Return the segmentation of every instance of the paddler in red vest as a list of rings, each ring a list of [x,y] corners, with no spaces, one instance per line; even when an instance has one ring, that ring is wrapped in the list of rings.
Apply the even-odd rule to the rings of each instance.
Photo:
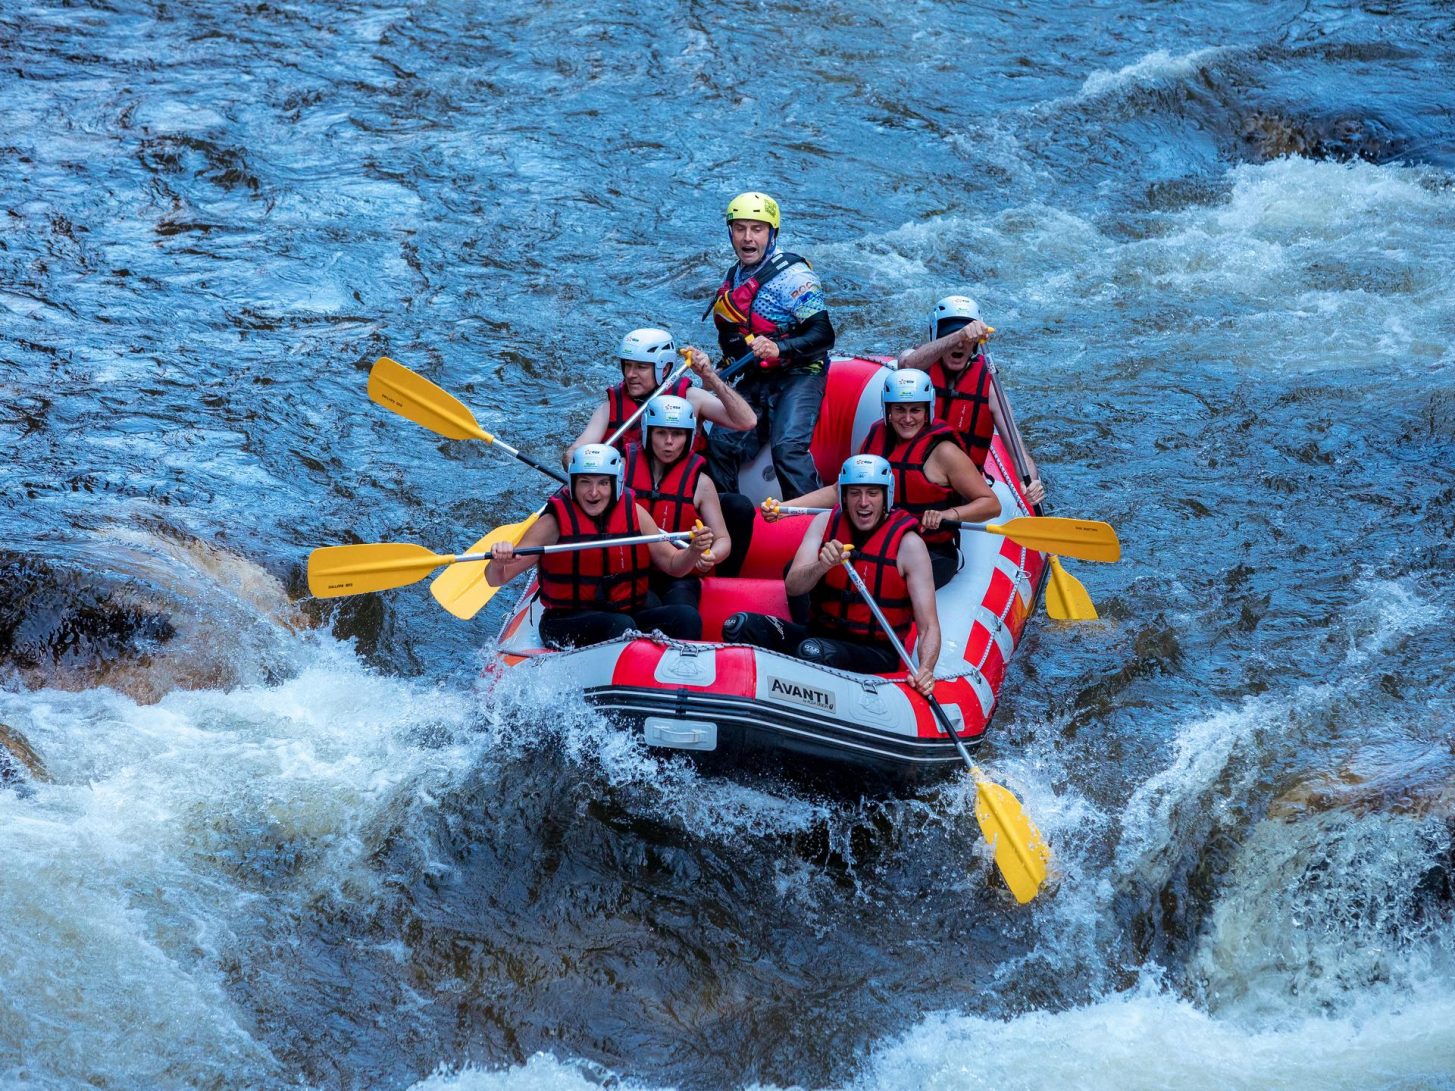
[[[900,354],[898,367],[926,371],[936,390],[935,416],[956,432],[975,466],[982,469],[988,455],[991,439],[997,429],[1004,436],[1008,427],[1002,416],[991,385],[998,380],[983,349],[991,330],[981,319],[977,303],[969,297],[954,294],[937,301],[929,317],[929,342]],[[1034,461],[1027,452],[1027,471],[1032,479],[1026,489],[1028,501],[1035,506],[1045,498]]]
[[[640,441],[628,444],[624,458],[626,484],[662,531],[690,531],[699,521],[712,531],[712,563],[721,564],[733,554],[733,542],[725,522],[724,503],[711,479],[705,474],[706,461],[691,449],[698,424],[690,402],[679,396],[660,395],[649,400],[641,422]],[[654,570],[650,586],[663,604],[684,604],[697,608],[701,594],[701,580],[694,572],[677,578]],[[753,516],[752,503],[734,493],[750,524]]]
[[[728,643],[746,643],[787,653],[812,662],[860,673],[891,673],[900,668],[898,655],[841,565],[847,553],[901,643],[906,642],[912,623],[917,629],[920,670],[911,681],[922,694],[931,695],[941,640],[929,552],[917,531],[914,517],[896,507],[896,479],[888,462],[879,456],[856,455],[845,461],[837,484],[838,505],[814,517],[784,579],[788,595],[809,595],[808,624],[802,625],[770,615],[739,611],[723,623],[723,638]]]
[[[936,394],[928,374],[915,370],[898,370],[886,375],[880,394],[885,419],[873,425],[861,446],[859,453],[882,456],[891,466],[896,486],[896,504],[917,519],[921,536],[929,551],[934,571],[934,587],[944,587],[959,569],[959,531],[940,526],[944,520],[981,522],[1000,517],[1001,505],[948,426],[932,417]],[[786,506],[824,506],[834,501],[833,487],[826,487],[802,497],[782,502]],[[769,500],[763,503],[765,518],[771,522],[776,518],[776,502]]]
[[[711,569],[712,530],[705,528],[695,534],[687,549],[678,550],[668,541],[518,557],[517,548],[622,538],[659,533],[659,527],[624,483],[623,456],[609,445],[593,444],[577,449],[568,466],[568,485],[550,497],[545,511],[516,543],[496,543],[485,573],[490,586],[499,586],[540,562],[540,599],[544,609],[538,626],[542,641],[547,647],[582,646],[614,639],[632,630],[647,632],[657,630],[674,639],[700,640],[703,621],[693,605],[662,605],[648,587],[653,566],[673,578]]]
[[[741,431],[713,430],[708,443],[709,472],[723,492],[738,492],[738,470],[768,442],[782,495],[800,495],[821,484],[809,448],[825,389],[828,353],[835,339],[820,279],[803,257],[776,248],[780,219],[779,205],[764,193],[750,192],[736,196],[725,210],[729,236],[737,261],[727,272],[707,313],[712,314],[725,360],[737,362],[751,351],[753,358],[737,385],[759,418],[756,428]]]
[[[600,443],[615,434],[673,369],[679,359],[671,333],[658,328],[640,328],[627,333],[620,341],[617,352],[622,372],[622,382],[606,389],[604,402],[597,407],[582,433],[567,449],[562,464],[567,466],[574,451],[587,444]],[[738,393],[718,376],[705,353],[688,348],[688,359],[693,371],[700,377],[704,388],[695,387],[684,375],[665,392],[690,400],[699,419],[730,429],[753,428],[758,423],[757,415]],[[635,433],[628,433],[617,440],[614,446],[622,452]]]

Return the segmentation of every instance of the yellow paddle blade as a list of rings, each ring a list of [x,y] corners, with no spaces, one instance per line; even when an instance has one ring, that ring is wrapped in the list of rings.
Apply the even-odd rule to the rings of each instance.
[[[431,583],[431,593],[440,605],[455,616],[463,620],[471,619],[488,604],[500,588],[489,584],[485,577],[486,561],[452,564]],[[508,541],[516,545],[542,512],[537,511],[521,522],[502,526],[491,531],[472,546],[468,553],[488,553],[497,542]]]
[[[437,555],[421,546],[408,543],[377,543],[316,548],[309,556],[307,574],[310,593],[320,599],[372,592],[406,585],[418,581],[435,568],[452,561],[454,555]]]
[[[1052,552],[1085,560],[1111,562],[1119,560],[1121,554],[1119,541],[1113,528],[1105,522],[1055,517],[1020,517],[1003,524],[987,524],[985,530],[1002,535],[1026,547],[1044,552]]]
[[[1093,602],[1084,586],[1063,567],[1058,556],[1053,553],[1050,557],[1051,575],[1046,587],[1045,603],[1048,615],[1053,619],[1079,621],[1096,619],[1098,614]]]
[[[368,395],[376,403],[446,438],[455,439],[477,439],[492,443],[494,438],[481,429],[469,409],[457,399],[433,383],[388,357],[380,357],[369,374]]]
[[[1046,878],[1049,852],[1040,833],[1025,813],[1020,803],[1009,790],[987,779],[978,768],[972,767],[977,789],[976,814],[983,836],[992,845],[996,864],[1016,900],[1023,905],[1033,899]]]

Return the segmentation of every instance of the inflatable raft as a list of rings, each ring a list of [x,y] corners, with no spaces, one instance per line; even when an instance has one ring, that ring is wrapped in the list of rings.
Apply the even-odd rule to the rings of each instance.
[[[542,647],[537,627],[541,611],[534,578],[513,608],[496,642],[496,663],[504,668],[547,657],[567,666],[589,700],[650,745],[688,753],[707,767],[753,769],[816,781],[840,781],[878,788],[905,788],[964,769],[962,760],[925,701],[905,683],[905,673],[861,676],[751,646],[721,643],[722,622],[739,609],[789,616],[782,576],[812,518],[795,515],[770,524],[759,518],[739,577],[705,577],[701,603],[704,640],[686,643],[648,634],[560,652]],[[998,535],[961,531],[962,569],[936,596],[943,638],[935,692],[964,743],[971,748],[984,737],[1013,654],[1036,603],[1046,570],[1046,556]],[[830,481],[881,415],[879,396],[886,361],[878,357],[833,360],[811,450],[822,478]],[[985,466],[987,479],[1001,503],[1001,520],[1031,514],[1007,445],[997,434]],[[755,501],[778,493],[767,449],[741,472],[739,487]]]

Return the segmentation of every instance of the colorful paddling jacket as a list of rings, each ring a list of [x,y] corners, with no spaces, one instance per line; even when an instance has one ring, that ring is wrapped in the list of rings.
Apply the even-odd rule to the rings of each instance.
[[[907,442],[901,442],[882,420],[872,426],[858,453],[878,455],[889,461],[895,480],[895,505],[918,518],[924,511],[945,509],[965,502],[951,486],[933,483],[924,472],[924,467],[934,449],[942,442],[958,443],[958,438],[950,426],[936,420]],[[941,546],[958,540],[958,536],[948,528],[942,527],[932,531],[922,529],[919,533],[928,547]],[[894,449],[888,441],[891,435],[894,439]]]
[[[542,554],[538,574],[541,601],[546,608],[572,610],[610,610],[632,614],[645,606],[652,564],[647,544]],[[588,515],[563,488],[549,498],[546,509],[556,520],[560,532],[559,543],[598,540],[641,534],[636,512],[637,499],[630,488],[597,519]]]
[[[815,291],[818,281],[805,257],[775,249],[752,275],[734,289],[732,283],[739,266],[733,266],[726,273],[709,310],[719,333],[727,333],[745,337],[750,335],[786,336],[793,332],[786,320],[803,321],[810,311],[825,309],[816,303]],[[783,320],[770,319],[758,306],[758,292],[796,265],[803,265],[807,280],[797,287]]]
[[[863,543],[856,541],[857,532],[838,506],[831,511],[824,535],[824,543],[834,540],[855,545],[850,561],[863,580],[890,626],[903,644],[914,619],[908,584],[897,568],[898,551],[905,536],[918,530],[915,517],[896,507]],[[830,638],[863,641],[888,647],[890,642],[842,566],[836,566],[827,572],[810,593],[812,629]]]
[[[637,411],[641,403],[632,399],[625,391],[624,382],[620,382],[604,391],[609,413],[605,436],[611,436]],[[684,374],[663,394],[685,397],[692,384]],[[639,431],[628,430],[612,444],[615,448],[624,453],[627,444],[634,441],[640,435]],[[700,429],[695,440],[702,437]]]
[[[638,443],[629,444],[625,453],[625,481],[662,531],[673,532],[691,530],[699,517],[694,502],[695,492],[706,462],[701,456],[689,452],[668,468],[660,483],[653,484],[650,460]]]
[[[969,455],[977,469],[983,469],[994,431],[994,420],[991,407],[992,379],[983,354],[977,354],[960,373],[950,372],[939,359],[929,367],[928,372],[936,392],[935,417],[949,426]]]

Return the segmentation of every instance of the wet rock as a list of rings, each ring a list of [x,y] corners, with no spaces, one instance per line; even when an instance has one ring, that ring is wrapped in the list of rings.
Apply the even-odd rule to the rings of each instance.
[[[1256,161],[1266,161],[1286,156],[1343,161],[1361,159],[1376,163],[1387,161],[1398,154],[1397,142],[1383,124],[1374,119],[1353,117],[1333,118],[1297,118],[1274,111],[1258,110],[1244,117],[1240,133],[1246,152]]]
[[[150,653],[173,637],[176,631],[166,616],[138,602],[127,602],[106,589],[89,585],[81,574],[60,569],[23,554],[0,553],[0,585],[6,589],[0,600],[0,660],[28,672],[47,667],[73,667],[110,661],[122,656]]]
[[[162,528],[118,528],[106,533],[99,549],[92,542],[77,551],[78,564],[62,564],[28,553],[0,551],[0,668],[29,686],[76,690],[108,686],[142,703],[153,703],[173,689],[221,688],[241,683],[270,682],[286,674],[292,634],[311,624],[290,601],[283,583],[247,558]]]
[[[0,722],[0,787],[15,785],[31,779],[47,782],[51,779],[41,759],[22,734]]]

